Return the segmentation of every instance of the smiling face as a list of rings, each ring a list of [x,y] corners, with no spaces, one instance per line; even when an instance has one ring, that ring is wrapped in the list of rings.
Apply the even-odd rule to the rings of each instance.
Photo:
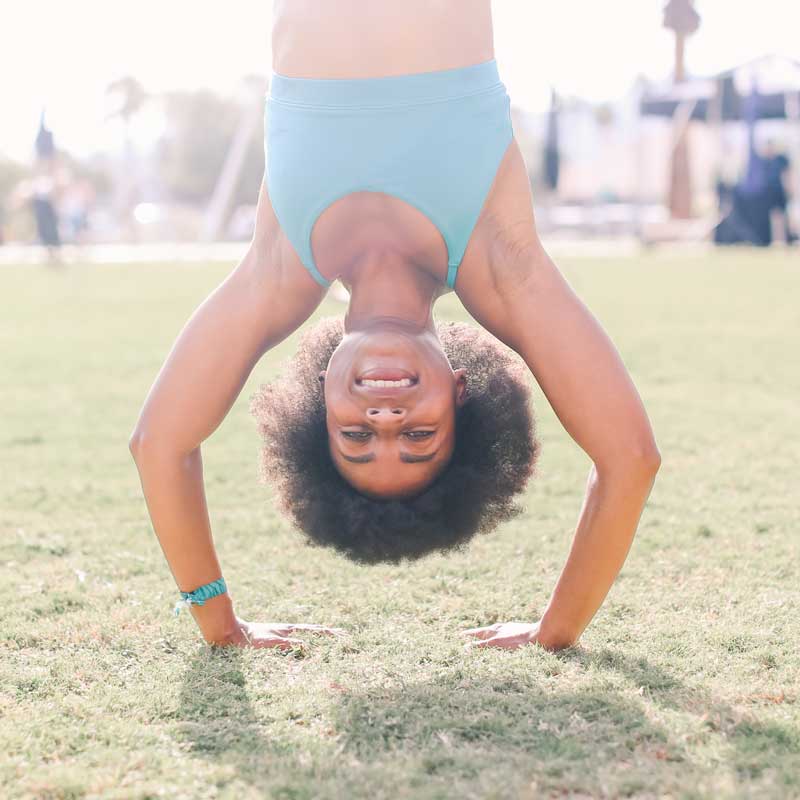
[[[264,442],[260,454],[261,476],[273,486],[279,507],[311,543],[333,548],[358,563],[396,563],[464,545],[478,534],[485,534],[523,511],[515,502],[532,475],[538,453],[527,368],[520,357],[484,330],[465,323],[436,323],[436,336],[449,364],[460,367],[452,374],[439,353],[437,339],[382,339],[394,348],[388,356],[371,350],[380,340],[362,342],[346,331],[342,319],[326,318],[304,332],[285,372],[260,387],[249,403]],[[457,413],[457,439],[450,460],[431,483],[412,496],[387,503],[385,497],[367,495],[345,479],[339,469],[363,470],[371,465],[332,460],[328,410],[318,376],[330,366],[332,409],[361,409],[355,423],[369,429],[362,406],[354,398],[346,380],[352,357],[399,358],[399,348],[421,362],[411,373],[419,376],[419,391],[436,376],[448,387],[443,396],[464,396],[466,374],[469,391]],[[390,489],[403,489],[400,469],[414,470],[429,464],[400,462],[391,461]],[[404,451],[419,447],[405,437],[399,441]],[[367,455],[374,446],[374,438],[361,449]],[[392,368],[407,369],[409,365],[392,361]],[[405,408],[407,417],[422,411]],[[350,440],[339,446],[356,448]],[[400,405],[396,395],[391,405]]]
[[[368,331],[362,330],[347,333],[331,357],[327,369],[319,375],[324,389],[329,449],[336,469],[355,489],[368,496],[386,499],[412,496],[428,486],[447,464],[455,446],[455,411],[466,400],[466,375],[463,369],[453,371],[435,334],[428,330],[416,330],[399,323],[384,322]]]

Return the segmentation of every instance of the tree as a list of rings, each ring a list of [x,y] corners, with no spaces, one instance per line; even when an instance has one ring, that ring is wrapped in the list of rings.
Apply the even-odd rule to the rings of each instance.
[[[673,150],[671,166],[669,201],[670,212],[673,218],[684,219],[690,218],[692,209],[688,141],[688,123],[679,134]],[[699,28],[700,16],[694,8],[694,0],[669,0],[664,8],[663,26],[675,32],[675,83],[685,81],[685,40]]]
[[[147,101],[148,95],[138,80],[131,76],[125,76],[107,85],[106,94],[114,103],[112,110],[106,115],[107,119],[119,118],[123,121],[125,141],[125,169],[116,179],[119,194],[117,202],[118,212],[128,231],[128,238],[135,240],[137,235],[137,229],[133,222],[133,211],[140,198],[140,184],[138,166],[130,134],[131,120]]]
[[[159,172],[171,198],[177,201],[205,206],[211,197],[242,116],[242,105],[234,98],[220,96],[209,90],[169,92],[163,100],[169,127],[159,146]],[[233,196],[232,205],[256,202],[264,170],[263,126],[259,124],[248,144],[241,176]]]

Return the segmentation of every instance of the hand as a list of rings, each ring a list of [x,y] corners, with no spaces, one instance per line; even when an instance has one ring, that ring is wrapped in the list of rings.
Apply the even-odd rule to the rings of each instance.
[[[276,623],[258,623],[245,621],[237,617],[237,624],[232,632],[219,641],[212,641],[208,644],[224,646],[231,645],[244,647],[288,649],[296,648],[301,649],[306,648],[303,640],[290,637],[294,632],[309,632],[318,634],[340,636],[346,634],[342,628],[330,628],[314,624]]]
[[[541,628],[541,623],[505,622],[483,627],[474,628],[463,631],[463,635],[472,637],[479,641],[470,642],[464,647],[467,649],[493,647],[498,647],[508,649],[515,649],[527,644],[538,644],[548,650],[558,650],[571,645],[568,643],[557,642],[545,636]]]

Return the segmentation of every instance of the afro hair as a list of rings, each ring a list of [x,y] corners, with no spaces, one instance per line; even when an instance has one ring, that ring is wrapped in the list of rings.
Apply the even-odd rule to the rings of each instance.
[[[342,319],[328,317],[306,331],[283,376],[261,386],[250,400],[250,411],[255,416],[263,444],[260,461],[260,479],[274,487],[280,507],[312,544],[334,548],[354,561],[371,564],[416,559],[434,551],[462,547],[478,533],[487,533],[523,511],[514,500],[534,474],[540,448],[523,360],[482,329],[462,323],[437,323],[437,334],[452,369],[464,368],[467,373],[467,399],[456,412],[454,452],[448,464],[428,486],[412,498],[376,500],[358,492],[338,473],[329,451],[324,395],[318,377],[345,334]]]

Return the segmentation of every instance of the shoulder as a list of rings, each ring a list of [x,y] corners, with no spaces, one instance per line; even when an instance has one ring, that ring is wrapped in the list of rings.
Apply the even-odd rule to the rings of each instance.
[[[529,325],[539,299],[548,295],[548,288],[553,285],[552,274],[555,269],[537,235],[521,239],[515,231],[501,230],[489,240],[484,255],[484,263],[480,269],[471,269],[461,282],[456,281],[456,293],[466,309],[479,324],[501,341],[518,352],[523,329]]]
[[[464,256],[456,282],[456,293],[490,290],[502,293],[513,292],[520,284],[530,279],[541,247],[534,216],[532,191],[526,163],[516,139],[513,138],[498,168],[495,179]]]
[[[515,331],[523,325],[533,296],[538,295],[548,283],[552,266],[540,240],[534,216],[532,192],[527,168],[518,144],[514,138],[498,170],[495,181],[459,269],[455,285],[456,293],[470,314],[485,328],[508,345],[516,338]]]
[[[482,246],[471,258],[465,269],[460,269],[456,283],[456,292],[462,300],[483,301],[495,298],[498,302],[519,294],[522,288],[532,283],[546,254],[533,224],[527,220],[522,226],[508,220],[496,218],[491,214],[487,215]]]
[[[282,297],[282,305],[293,304],[296,300],[303,308],[310,302],[320,302],[326,291],[311,275],[301,261],[294,247],[282,229],[269,198],[266,179],[261,184],[257,205],[255,226],[250,248],[251,255],[263,287]]]

